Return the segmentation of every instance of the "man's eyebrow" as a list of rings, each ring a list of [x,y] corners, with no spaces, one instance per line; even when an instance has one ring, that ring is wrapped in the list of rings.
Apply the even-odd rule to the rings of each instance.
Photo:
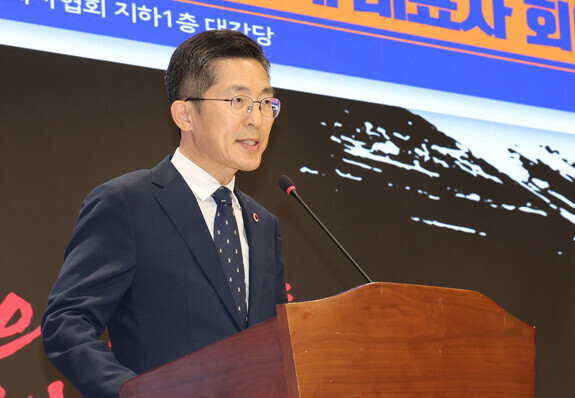
[[[266,94],[273,95],[274,93],[274,91],[272,87],[267,87],[261,91],[260,94]]]

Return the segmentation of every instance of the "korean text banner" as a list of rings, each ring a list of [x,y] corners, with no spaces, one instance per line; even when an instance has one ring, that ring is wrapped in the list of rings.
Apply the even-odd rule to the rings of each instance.
[[[489,98],[561,110],[575,111],[575,101],[569,93],[575,89],[575,59],[573,37],[575,33],[575,0],[562,1],[550,0],[279,0],[272,2],[261,0],[207,1],[169,0],[4,0],[0,6],[0,18],[174,47],[194,33],[205,30],[226,28],[241,31],[253,37],[262,46],[273,63]]]

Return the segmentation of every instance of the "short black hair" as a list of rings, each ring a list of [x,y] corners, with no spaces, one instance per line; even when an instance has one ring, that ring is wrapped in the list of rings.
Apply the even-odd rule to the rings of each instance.
[[[269,79],[270,64],[259,44],[241,32],[229,30],[212,30],[202,32],[193,36],[184,42],[176,49],[171,58],[165,77],[165,83],[170,103],[190,97],[202,97],[207,90],[217,83],[217,76],[213,68],[213,62],[221,59],[240,58],[257,60],[264,67]]]

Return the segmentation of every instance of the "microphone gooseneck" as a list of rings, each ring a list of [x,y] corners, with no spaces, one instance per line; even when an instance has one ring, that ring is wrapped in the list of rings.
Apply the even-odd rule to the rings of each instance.
[[[336,245],[343,253],[354,266],[362,275],[369,283],[374,282],[371,279],[363,270],[359,265],[343,247],[307,205],[299,195],[296,190],[295,184],[289,177],[285,175],[281,175],[278,179],[278,183],[281,189],[287,194],[296,198],[298,201],[306,210]]]

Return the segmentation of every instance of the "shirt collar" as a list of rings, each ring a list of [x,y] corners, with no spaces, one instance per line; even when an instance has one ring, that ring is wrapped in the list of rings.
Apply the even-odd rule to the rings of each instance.
[[[214,191],[220,187],[221,185],[216,179],[207,172],[198,166],[189,159],[177,148],[171,160],[172,163],[181,175],[194,194],[199,200],[204,201],[209,200]],[[235,183],[235,175],[226,186],[233,194]],[[235,195],[231,196],[235,199]]]

